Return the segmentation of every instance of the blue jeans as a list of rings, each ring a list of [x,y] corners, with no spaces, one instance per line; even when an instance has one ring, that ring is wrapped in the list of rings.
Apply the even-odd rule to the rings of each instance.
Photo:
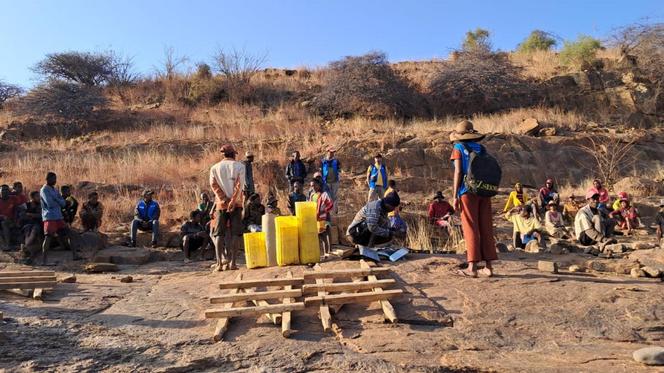
[[[145,221],[138,219],[134,219],[131,226],[131,241],[135,243],[136,242],[137,232],[140,228],[141,231],[152,231],[152,242],[157,242],[159,234],[159,220]]]

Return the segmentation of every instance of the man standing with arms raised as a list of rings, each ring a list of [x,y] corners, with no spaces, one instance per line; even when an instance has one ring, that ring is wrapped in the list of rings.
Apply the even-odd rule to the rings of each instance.
[[[239,242],[238,238],[243,232],[242,216],[243,194],[245,183],[245,164],[236,161],[237,152],[231,144],[225,144],[221,149],[224,158],[210,168],[210,185],[215,195],[215,200],[214,223],[211,227],[214,240],[217,262],[215,266],[215,272],[229,269],[237,269],[236,259]]]

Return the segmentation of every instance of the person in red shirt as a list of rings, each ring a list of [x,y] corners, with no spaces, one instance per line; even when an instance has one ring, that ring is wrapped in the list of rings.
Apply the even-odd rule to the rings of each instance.
[[[610,197],[607,189],[603,187],[601,182],[598,178],[593,181],[593,187],[589,188],[589,192],[591,191],[599,195],[599,203],[598,207],[601,211],[607,209]]]
[[[23,184],[19,181],[13,182],[13,186],[11,194],[15,199],[18,208],[18,206],[26,205],[26,208],[29,201],[29,200],[24,191]]]
[[[2,238],[6,249],[11,249],[11,230],[15,227],[17,202],[14,196],[10,196],[10,189],[8,185],[2,185],[0,188],[0,223],[2,230]]]
[[[430,204],[428,208],[428,217],[430,224],[439,227],[444,228],[450,233],[451,226],[450,221],[451,216],[454,212],[453,208],[445,199],[441,191],[437,191],[433,198],[433,200]]]

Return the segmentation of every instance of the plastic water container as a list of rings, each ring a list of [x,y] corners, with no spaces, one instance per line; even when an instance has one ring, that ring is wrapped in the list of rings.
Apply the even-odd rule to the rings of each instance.
[[[295,207],[299,233],[299,256],[301,264],[307,264],[318,263],[320,260],[320,247],[318,237],[318,224],[316,215],[317,205],[315,202],[296,202]]]
[[[243,237],[244,238],[244,242],[246,265],[248,269],[267,266],[267,253],[265,243],[265,232],[256,232],[254,233],[245,233]]]
[[[265,234],[265,244],[267,252],[267,265],[271,267],[277,265],[276,242],[276,236],[275,221],[276,215],[268,213],[262,216],[262,229]]]
[[[299,237],[298,222],[296,217],[290,216],[280,216],[275,218],[276,244],[277,264],[280,266],[295,264],[299,264],[299,245],[298,247]]]

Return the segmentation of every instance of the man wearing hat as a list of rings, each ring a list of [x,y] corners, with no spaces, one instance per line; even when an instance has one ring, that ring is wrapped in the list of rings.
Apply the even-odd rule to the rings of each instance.
[[[337,198],[340,182],[341,165],[339,161],[335,156],[336,150],[334,147],[330,146],[327,150],[327,156],[321,160],[321,174],[323,183],[329,187],[329,194],[331,198],[335,203],[334,211],[337,211]]]
[[[374,163],[369,166],[367,170],[367,183],[369,187],[368,201],[374,201],[383,198],[385,190],[388,184],[388,177],[387,170],[383,162],[382,154],[378,153],[374,157]]]
[[[484,276],[493,276],[492,261],[498,260],[493,230],[491,202],[491,197],[480,196],[469,192],[464,180],[470,161],[470,154],[466,148],[467,147],[477,154],[481,154],[487,150],[479,143],[485,136],[474,129],[472,122],[465,120],[457,124],[454,131],[450,135],[450,140],[454,143],[451,158],[454,167],[453,190],[454,199],[452,205],[455,211],[461,211],[462,230],[466,246],[468,269],[460,272],[463,276],[477,277],[479,272]],[[485,267],[480,272],[477,266],[480,261],[485,261]]]
[[[659,211],[656,216],[655,218],[656,230],[657,239],[660,244],[660,247],[662,247],[662,239],[664,228],[664,199],[662,199],[659,204]]]
[[[596,244],[600,244],[600,251],[602,251],[604,246],[611,243],[616,243],[615,239],[608,238],[612,235],[613,227],[612,219],[605,219],[598,208],[600,195],[593,190],[589,190],[586,194],[586,198],[587,204],[578,211],[575,218],[574,225],[575,236],[581,245],[587,246]]]
[[[255,193],[255,188],[253,176],[253,169],[252,165],[254,160],[254,154],[248,150],[245,154],[245,159],[243,163],[245,167],[245,186],[243,191],[245,198],[248,198]]]
[[[131,227],[130,240],[130,246],[135,248],[137,240],[137,232],[140,228],[141,231],[148,231],[152,233],[152,238],[151,243],[152,247],[157,247],[157,244],[159,236],[159,229],[160,207],[158,203],[152,199],[154,192],[148,189],[143,192],[142,199],[137,203]]]
[[[231,269],[237,269],[236,262],[237,251],[240,242],[239,237],[243,232],[242,216],[243,198],[243,191],[245,187],[245,167],[242,163],[235,160],[237,152],[231,144],[225,144],[221,149],[223,159],[211,167],[209,181],[215,196],[215,224],[211,228],[215,246],[217,261],[214,267],[216,271]]]
[[[454,211],[453,207],[446,201],[441,191],[437,191],[434,196],[433,199],[428,208],[428,217],[430,224],[438,227],[445,228],[449,232],[451,228],[450,219]]]
[[[400,198],[397,193],[391,193],[382,199],[369,202],[358,212],[349,226],[346,233],[350,241],[355,244],[370,247],[387,243],[391,241],[395,235],[396,229],[391,227],[388,217],[388,213],[392,211],[400,205]]]

